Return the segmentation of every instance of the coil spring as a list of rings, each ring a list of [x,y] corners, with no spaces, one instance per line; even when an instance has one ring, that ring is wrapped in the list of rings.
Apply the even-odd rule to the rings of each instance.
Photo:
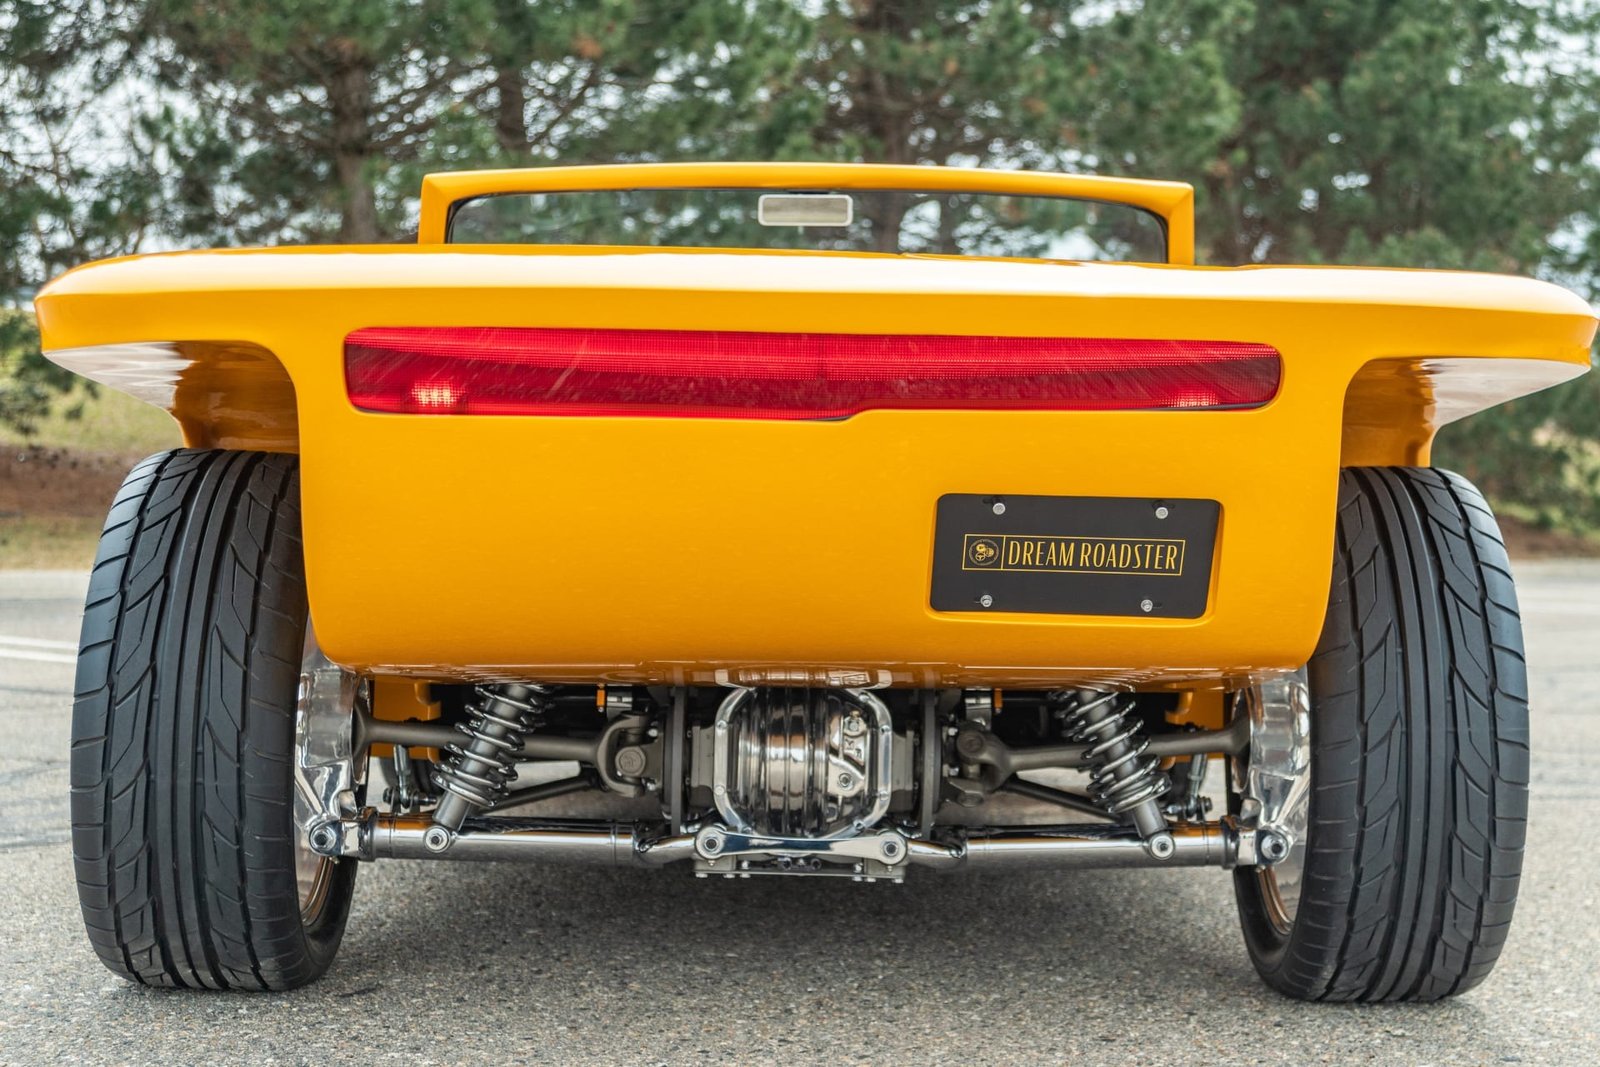
[[[1061,716],[1064,731],[1071,740],[1089,746],[1085,757],[1089,768],[1091,797],[1111,815],[1120,815],[1146,804],[1151,804],[1170,789],[1168,777],[1160,771],[1160,759],[1144,755],[1149,743],[1143,735],[1142,724],[1132,716],[1135,705],[1131,697],[1120,697],[1114,693],[1105,693],[1086,699],[1076,693],[1062,692],[1053,695],[1053,699],[1069,703],[1056,713]]]
[[[507,792],[508,786],[516,778],[515,764],[527,733],[537,726],[546,711],[545,687],[530,685],[480,685],[475,687],[477,702],[468,706],[469,720],[456,726],[468,739],[466,744],[447,745],[448,758],[433,772],[432,780],[437,788],[452,794],[476,808],[487,808]]]

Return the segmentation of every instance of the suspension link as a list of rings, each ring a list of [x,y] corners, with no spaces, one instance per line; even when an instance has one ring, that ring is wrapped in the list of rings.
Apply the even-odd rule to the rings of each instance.
[[[440,852],[447,850],[466,819],[484,809],[490,808],[507,793],[509,784],[515,779],[515,766],[526,734],[538,726],[546,712],[547,687],[533,684],[506,684],[476,686],[476,703],[469,708],[469,721],[456,727],[467,737],[466,743],[448,745],[442,764],[433,774],[433,783],[442,793],[424,842],[431,851]]]
[[[1135,702],[1131,696],[1093,690],[1077,690],[1052,693],[1065,734],[1073,741],[1088,746],[1085,755],[1091,782],[1090,795],[1109,815],[1123,817],[1133,824],[1151,857],[1164,860],[1174,853],[1173,837],[1159,801],[1171,786],[1166,775],[1160,771],[1160,758],[1146,754],[1149,742],[1138,719],[1134,716]]]

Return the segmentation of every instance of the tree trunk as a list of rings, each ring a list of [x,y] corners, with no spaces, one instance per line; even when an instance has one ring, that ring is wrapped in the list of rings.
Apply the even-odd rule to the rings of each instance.
[[[494,131],[501,150],[512,160],[521,162],[528,153],[529,139],[526,123],[527,96],[522,69],[508,62],[498,67],[495,80],[496,100],[494,115]]]
[[[903,79],[894,78],[892,72],[869,64],[858,70],[851,89],[850,111],[857,125],[878,148],[877,163],[906,164],[918,162],[913,151],[910,112],[913,105],[910,85]],[[870,0],[855,6],[854,34],[877,38],[908,39],[910,31],[903,13],[892,4]],[[909,202],[904,191],[891,191],[881,196],[879,209],[871,215],[873,243],[877,251],[896,252],[900,250],[900,231]]]
[[[348,57],[333,72],[327,88],[332,121],[333,164],[341,196],[341,222],[338,239],[344,243],[373,243],[379,239],[379,225],[374,193],[368,169],[373,150],[370,122],[372,99],[372,66],[360,57]]]

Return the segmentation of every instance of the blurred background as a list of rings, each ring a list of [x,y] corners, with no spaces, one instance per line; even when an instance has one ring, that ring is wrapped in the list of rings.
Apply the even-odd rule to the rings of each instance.
[[[1201,263],[1330,263],[1444,267],[1540,275],[1593,298],[1600,280],[1600,63],[1600,0],[548,0],[0,0],[0,567],[87,567],[105,507],[130,462],[178,440],[166,414],[76,383],[39,356],[29,300],[43,281],[80,262],[112,255],[203,246],[405,240],[415,223],[418,178],[430,169],[676,159],[814,159],[1029,168],[1178,179],[1196,186]],[[1434,459],[1475,479],[1497,504],[1520,555],[1600,553],[1600,377],[1590,376],[1445,429]]]

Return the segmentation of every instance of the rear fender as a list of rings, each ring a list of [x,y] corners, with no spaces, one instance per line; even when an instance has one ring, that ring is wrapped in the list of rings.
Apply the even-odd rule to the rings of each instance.
[[[183,340],[122,342],[51,352],[51,357],[67,369],[170,412],[180,426],[186,447],[284,452],[299,451],[298,417],[294,384],[282,362],[264,346],[246,341]]]
[[[1341,466],[1429,466],[1433,439],[1442,426],[1493,406],[1575,378],[1583,373],[1584,366],[1552,359],[1490,358],[1408,358],[1371,360],[1358,368],[1346,390],[1342,429]]]

